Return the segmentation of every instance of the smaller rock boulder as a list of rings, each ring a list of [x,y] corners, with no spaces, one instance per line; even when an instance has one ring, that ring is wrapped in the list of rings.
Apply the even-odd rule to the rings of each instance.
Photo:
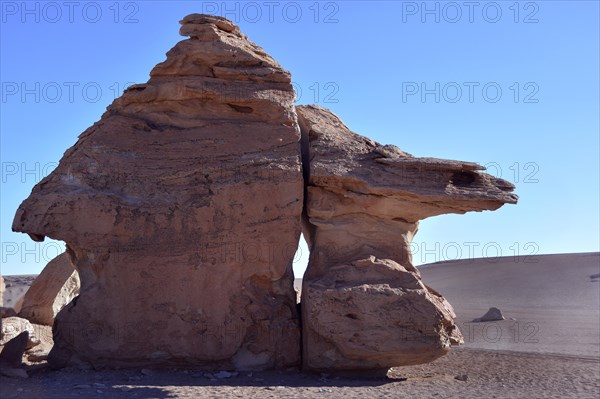
[[[79,294],[80,286],[80,281],[78,273],[69,260],[67,254],[63,253],[48,263],[25,294],[19,316],[27,319],[33,323],[52,326],[56,316],[61,309],[73,300],[73,298]]]
[[[505,318],[502,314],[502,313],[499,309],[495,307],[491,307],[486,313],[485,315],[479,318],[474,319],[473,322],[483,322],[496,321],[505,320]]]
[[[35,324],[33,324],[34,329],[37,337],[41,342],[36,346],[25,351],[24,356],[24,362],[28,364],[33,364],[41,362],[46,361],[49,353],[54,345],[52,333],[52,327],[50,326]]]
[[[28,320],[17,317],[9,317],[2,320],[2,339],[0,339],[0,345],[3,346],[7,345],[11,340],[26,331],[28,332],[28,342],[26,348],[27,349],[33,348],[41,342],[35,331],[33,325]]]
[[[390,367],[426,363],[446,354],[451,345],[462,343],[462,337],[453,322],[455,315],[447,301],[436,292],[423,284],[417,270],[411,266],[403,266],[390,259],[378,259],[373,256],[350,263],[332,266],[322,277],[304,282],[302,304],[305,327],[304,334],[304,354],[307,370],[346,374],[350,371],[369,371],[370,375],[385,375]]]

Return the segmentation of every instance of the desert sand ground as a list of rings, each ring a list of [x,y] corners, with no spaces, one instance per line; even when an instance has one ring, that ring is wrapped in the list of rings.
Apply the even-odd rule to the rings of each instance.
[[[182,398],[479,398],[600,398],[600,253],[548,255],[524,258],[493,258],[440,263],[422,266],[420,270],[426,283],[444,294],[454,306],[466,341],[465,346],[453,350],[449,355],[429,364],[391,369],[387,379],[372,380],[346,379],[323,375],[305,375],[295,372],[266,372],[242,373],[226,379],[195,370],[89,371],[70,369],[50,371],[43,364],[31,369],[29,380],[19,380],[0,377],[0,398]],[[517,319],[483,323],[471,323],[472,319],[483,315],[492,306],[500,308],[506,317]],[[460,380],[456,376],[466,376],[466,381]]]
[[[456,311],[458,324],[465,338],[466,348],[559,354],[599,359],[600,353],[600,280],[596,277],[600,271],[600,253],[582,253],[584,254],[545,255],[522,257],[489,258],[424,265],[419,268],[425,283],[434,288],[447,298]],[[498,307],[507,319],[517,319],[484,323],[472,323],[473,319],[482,316],[491,307]]]
[[[599,377],[600,365],[597,361],[548,356],[499,353],[458,349],[447,356],[427,365],[393,369],[388,380],[353,380],[279,372],[243,373],[236,377],[225,379],[207,378],[202,372],[184,371],[157,371],[147,376],[138,371],[105,371],[101,372],[70,370],[33,372],[28,380],[1,379],[0,397],[4,399],[15,398],[50,398],[54,399],[75,398],[175,398],[195,399],[204,398],[388,398],[588,398],[597,398],[600,393]],[[465,373],[469,379],[465,382],[454,378]]]

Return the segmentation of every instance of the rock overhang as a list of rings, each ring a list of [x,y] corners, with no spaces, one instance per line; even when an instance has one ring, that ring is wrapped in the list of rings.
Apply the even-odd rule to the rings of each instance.
[[[131,87],[110,105],[101,120],[81,134],[77,143],[67,151],[56,170],[40,182],[18,209],[12,230],[28,233],[35,241],[47,236],[67,242],[69,256],[80,273],[82,288],[79,300],[59,313],[52,362],[57,366],[86,361],[97,367],[123,367],[185,365],[255,369],[298,367],[302,346],[304,370],[365,371],[430,361],[446,353],[450,345],[462,342],[451,305],[434,290],[425,285],[411,262],[410,243],[421,219],[445,213],[491,210],[518,201],[512,184],[481,172],[483,168],[475,163],[415,157],[392,145],[383,145],[351,131],[333,112],[318,106],[294,106],[295,96],[290,73],[244,35],[235,24],[222,17],[193,14],[182,19],[180,33],[191,37],[176,44],[151,72],[149,82]],[[277,243],[282,247],[297,244],[302,224],[312,253],[303,287],[303,345],[292,283],[291,255],[282,250],[267,259],[250,259],[246,256],[198,257],[199,246]],[[69,339],[61,330],[92,321],[108,331],[121,328],[135,344],[128,346],[108,335],[95,344]],[[374,332],[339,339],[355,329]],[[126,318],[134,319],[137,330],[121,326]],[[176,281],[165,281],[163,273],[174,273]],[[421,337],[418,344],[405,337]]]

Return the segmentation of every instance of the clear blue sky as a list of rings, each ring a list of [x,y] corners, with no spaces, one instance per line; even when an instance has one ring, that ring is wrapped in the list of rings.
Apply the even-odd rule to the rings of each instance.
[[[145,82],[152,67],[165,58],[164,54],[180,39],[178,20],[190,13],[210,12],[226,16],[239,24],[245,33],[291,72],[300,96],[299,103],[317,103],[333,110],[355,131],[383,143],[391,143],[415,155],[474,161],[490,166],[490,172],[516,183],[520,203],[492,212],[442,216],[423,221],[414,244],[416,264],[450,259],[502,255],[599,251],[599,10],[597,1],[478,2],[324,1],[223,2],[177,1],[108,1],[88,2],[1,1],[1,151],[2,169],[0,231],[2,248],[1,274],[37,273],[65,245],[58,243],[35,244],[25,235],[10,232],[16,208],[40,178],[52,170],[66,149],[75,143],[77,135],[94,122],[129,82]],[[301,274],[302,260],[294,268]]]

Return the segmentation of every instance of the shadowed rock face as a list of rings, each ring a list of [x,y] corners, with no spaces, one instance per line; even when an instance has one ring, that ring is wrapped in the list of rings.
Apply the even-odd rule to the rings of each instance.
[[[2,352],[0,352],[0,368],[9,367],[20,367],[22,364],[22,360],[23,354],[27,348],[30,337],[30,333],[27,329],[13,338],[4,345]]]
[[[191,37],[167,52],[167,60],[153,68],[149,82],[129,87],[65,154],[56,170],[38,184],[17,211],[12,230],[27,233],[36,241],[49,237],[67,242],[67,256],[80,275],[81,293],[55,317],[53,328],[55,345],[48,360],[55,367],[86,362],[97,368],[190,365],[214,370],[284,368],[300,366],[300,328],[293,289],[291,265],[302,225],[312,253],[302,293],[304,369],[311,370],[379,372],[390,367],[432,361],[463,339],[453,322],[455,314],[446,300],[424,284],[411,262],[410,245],[420,219],[441,214],[489,210],[517,201],[512,184],[479,172],[482,168],[472,163],[413,157],[392,146],[384,146],[352,132],[329,110],[314,106],[293,107],[294,94],[289,73],[224,18],[193,14],[183,19],[180,34]]]
[[[12,228],[40,241],[46,236],[66,241],[69,256],[81,278],[81,295],[58,315],[54,325],[55,346],[49,360],[56,366],[85,361],[96,367],[192,365],[214,369],[242,369],[281,368],[299,365],[300,334],[290,265],[299,239],[303,194],[300,155],[300,139],[290,75],[259,47],[247,40],[233,23],[218,17],[191,15],[182,20],[181,34],[191,36],[167,52],[167,60],[153,68],[149,82],[131,87],[109,107],[100,120],[79,136],[77,143],[67,151],[55,171],[37,185],[18,210]]]
[[[435,291],[424,285],[417,270],[412,265],[410,244],[417,231],[419,220],[444,213],[464,213],[468,211],[494,210],[506,203],[516,203],[517,198],[510,183],[478,171],[484,168],[472,163],[428,158],[416,158],[393,146],[384,146],[350,131],[339,118],[328,110],[317,106],[302,106],[297,108],[302,133],[306,188],[304,231],[311,253],[308,268],[304,277],[302,298],[303,334],[303,361],[305,369],[324,371],[367,370],[384,372],[388,367],[429,362],[445,354],[451,346],[462,342],[462,336],[454,324],[455,315],[449,303]]]

